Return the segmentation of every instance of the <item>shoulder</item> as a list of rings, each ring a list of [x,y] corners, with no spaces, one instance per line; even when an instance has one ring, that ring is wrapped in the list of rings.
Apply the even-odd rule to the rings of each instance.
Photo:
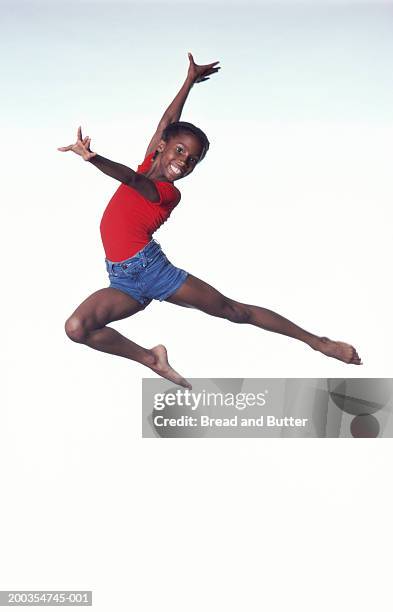
[[[149,198],[152,203],[160,205],[166,205],[174,207],[181,201],[181,194],[178,188],[171,183],[167,182],[159,181],[152,179],[146,179],[146,181],[152,182],[157,190],[159,199],[154,201]],[[137,171],[138,174],[142,175],[149,170],[153,161],[154,151],[148,153],[142,163],[138,166]],[[139,177],[137,182],[141,183],[145,177]]]
[[[154,153],[153,151],[147,155],[141,164],[138,165],[137,172],[139,173],[143,173],[148,171],[153,161],[153,157]]]
[[[171,183],[158,181],[154,181],[155,185],[160,197],[159,204],[170,205],[173,207],[177,205],[180,201],[181,197],[180,191]]]

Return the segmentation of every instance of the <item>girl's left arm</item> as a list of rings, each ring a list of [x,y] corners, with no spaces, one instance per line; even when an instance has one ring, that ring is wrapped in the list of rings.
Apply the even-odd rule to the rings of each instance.
[[[77,141],[73,144],[63,147],[57,149],[63,152],[71,151],[82,157],[86,161],[88,161],[98,168],[100,171],[114,179],[133,188],[144,197],[154,203],[159,201],[160,197],[154,182],[148,178],[136,172],[127,166],[103,157],[94,152],[90,148],[91,139],[88,135],[83,139],[81,127],[79,127],[77,133]]]
[[[205,65],[199,65],[195,64],[192,54],[188,52],[189,64],[187,77],[179,91],[171,103],[165,111],[149,144],[146,152],[145,157],[150,153],[156,149],[160,141],[163,130],[171,123],[179,121],[186,100],[194,84],[208,80],[210,75],[216,73],[221,68],[216,66],[219,62],[218,61]]]

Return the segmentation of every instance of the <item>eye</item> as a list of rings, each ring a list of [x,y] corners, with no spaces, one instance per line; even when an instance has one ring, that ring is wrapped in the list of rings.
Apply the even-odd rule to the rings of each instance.
[[[179,145],[176,146],[176,150],[178,153],[182,153],[183,152],[183,148]]]
[[[190,160],[190,161],[192,164],[196,164],[198,160],[195,158],[191,157]]]

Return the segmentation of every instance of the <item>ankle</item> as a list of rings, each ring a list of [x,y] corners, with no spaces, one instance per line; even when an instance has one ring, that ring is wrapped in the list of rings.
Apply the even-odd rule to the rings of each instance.
[[[309,345],[313,350],[320,351],[323,344],[325,344],[328,339],[324,337],[313,336],[308,343]]]
[[[148,367],[152,367],[156,365],[157,363],[157,357],[152,350],[146,349],[143,356],[141,363],[146,366]]]

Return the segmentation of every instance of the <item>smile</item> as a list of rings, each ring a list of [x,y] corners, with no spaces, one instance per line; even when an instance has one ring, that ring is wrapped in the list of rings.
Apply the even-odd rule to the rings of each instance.
[[[169,168],[173,174],[174,173],[176,176],[180,176],[181,175],[183,171],[178,167],[173,164],[171,164],[170,163]]]

